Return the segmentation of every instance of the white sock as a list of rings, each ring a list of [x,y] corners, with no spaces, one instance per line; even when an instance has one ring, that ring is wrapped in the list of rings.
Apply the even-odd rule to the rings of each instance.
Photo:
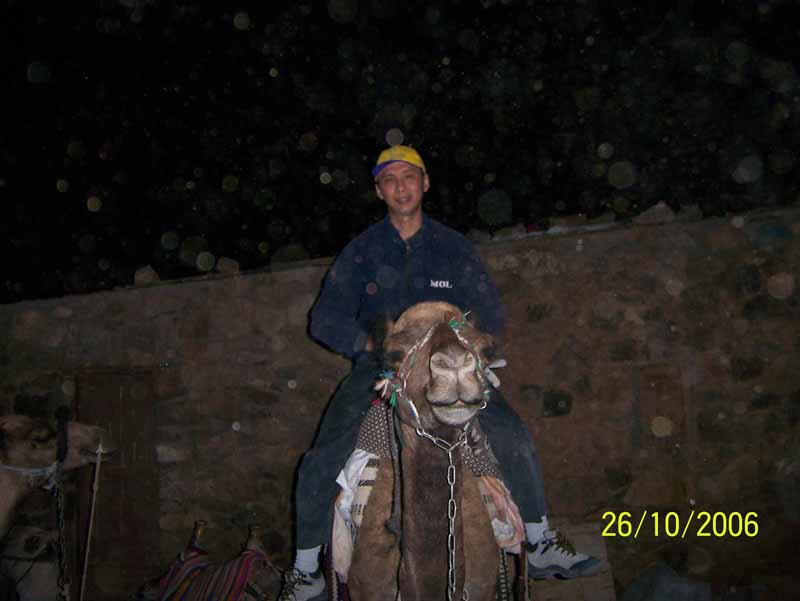
[[[321,549],[321,545],[308,549],[298,549],[296,555],[294,567],[304,573],[311,574],[315,573],[319,568],[319,554]]]
[[[543,538],[545,534],[545,531],[549,529],[549,526],[547,516],[541,516],[541,522],[530,522],[525,524],[525,528],[528,542],[534,544]]]

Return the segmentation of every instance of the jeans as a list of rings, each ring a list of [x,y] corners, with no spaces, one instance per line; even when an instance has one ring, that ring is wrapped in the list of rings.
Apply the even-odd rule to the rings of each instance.
[[[331,535],[333,504],[339,489],[335,479],[355,447],[361,423],[377,393],[372,389],[381,366],[375,354],[363,354],[355,363],[351,373],[336,390],[324,414],[312,446],[304,455],[299,466],[296,490],[296,548],[305,549],[328,543]],[[479,420],[500,466],[504,481],[518,506],[524,522],[538,522],[547,512],[542,473],[529,430],[497,390],[493,389],[487,408],[480,413]]]

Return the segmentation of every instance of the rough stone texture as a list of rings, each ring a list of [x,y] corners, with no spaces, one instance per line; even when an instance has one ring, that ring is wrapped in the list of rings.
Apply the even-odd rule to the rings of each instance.
[[[510,323],[502,347],[509,366],[498,371],[504,393],[530,427],[542,461],[553,520],[603,530],[613,515],[628,510],[634,522],[648,512],[639,536],[591,537],[583,543],[607,555],[610,567],[603,587],[580,584],[540,585],[545,598],[613,598],[612,575],[619,593],[656,560],[664,560],[680,574],[703,578],[718,590],[759,584],[770,587],[771,598],[784,598],[798,586],[790,560],[800,529],[800,298],[794,284],[800,272],[800,210],[752,213],[732,224],[732,218],[584,231],[484,244],[480,249],[506,301]],[[292,543],[292,485],[298,460],[310,443],[327,400],[349,365],[307,338],[307,315],[329,262],[309,261],[279,271],[207,276],[189,281],[0,307],[0,410],[50,414],[56,405],[81,397],[80,383],[96,369],[146,374],[151,397],[132,388],[131,397],[154,414],[157,427],[152,451],[161,506],[144,508],[160,528],[159,555],[164,566],[183,545],[195,519],[208,520],[207,544],[215,557],[235,555],[248,522],[264,523],[269,551],[278,562],[289,562]],[[685,538],[664,535],[663,518],[672,510],[683,525],[693,511],[758,513],[758,536],[696,536],[697,520]],[[661,514],[662,531],[655,537],[653,511]]]

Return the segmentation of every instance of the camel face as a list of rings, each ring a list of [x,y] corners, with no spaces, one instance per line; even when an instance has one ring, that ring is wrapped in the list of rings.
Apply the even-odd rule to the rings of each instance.
[[[465,321],[462,312],[456,307],[444,302],[429,302],[416,305],[407,310],[390,329],[384,344],[384,353],[391,367],[398,372],[408,363],[410,354],[414,355],[413,364],[408,372],[406,393],[413,401],[419,415],[419,424],[427,430],[441,427],[460,428],[470,421],[483,406],[484,381],[480,369],[489,362],[487,355],[492,347],[491,336],[479,331]],[[408,404],[400,402],[396,408],[401,421],[414,426],[418,425],[416,417]],[[433,328],[428,344],[416,346],[427,334]],[[460,323],[458,336],[449,323],[452,319]]]
[[[57,432],[45,421],[22,415],[7,415],[0,417],[0,463],[17,467],[39,468],[49,466],[57,460],[58,439]],[[101,458],[106,458],[108,454],[116,450],[116,446],[112,441],[108,433],[98,427],[86,425],[75,422],[68,422],[68,452],[64,462],[64,470],[73,469],[94,461],[98,447],[102,449]]]
[[[101,461],[107,459],[111,453],[115,452],[117,448],[107,431],[95,426],[86,425],[75,422],[69,422],[68,429],[68,452],[64,464],[64,469],[73,469],[96,461],[99,449]]]
[[[45,421],[31,418],[21,415],[0,416],[0,462],[11,466],[36,468],[47,467],[55,461],[57,446],[57,434]]]
[[[463,347],[446,324],[438,329],[434,338],[431,357],[429,362],[430,372],[430,381],[427,387],[426,396],[433,416],[442,424],[453,427],[461,427],[474,417],[481,408],[483,400],[483,385],[476,372],[479,368],[478,358],[469,350]]]

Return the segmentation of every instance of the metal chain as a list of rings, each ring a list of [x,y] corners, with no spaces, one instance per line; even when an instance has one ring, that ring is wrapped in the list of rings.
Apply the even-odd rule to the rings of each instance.
[[[59,598],[65,601],[69,601],[70,597],[70,581],[68,571],[66,539],[65,506],[64,494],[62,478],[62,471],[63,465],[59,463],[54,480],[54,486],[53,488],[56,499],[57,525],[58,527],[58,547],[59,575],[58,580]]]
[[[447,547],[448,545],[448,600],[452,600],[456,587],[455,560],[455,520],[457,512],[457,506],[454,493],[456,477],[455,467],[453,463],[452,451],[448,451],[448,464],[447,479],[449,487],[448,514],[449,525]]]

